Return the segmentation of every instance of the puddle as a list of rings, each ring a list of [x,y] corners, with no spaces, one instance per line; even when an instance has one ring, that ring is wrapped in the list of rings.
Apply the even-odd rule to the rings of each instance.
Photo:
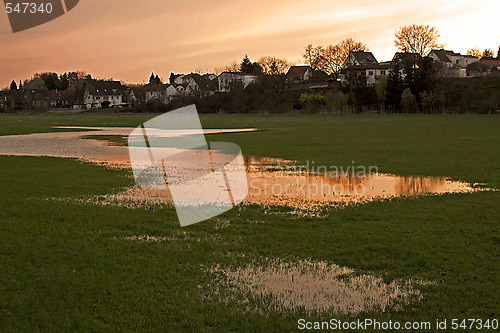
[[[212,267],[208,270],[217,276],[217,287],[210,292],[226,302],[238,302],[250,309],[263,312],[274,311],[304,311],[308,313],[357,314],[362,312],[375,311],[400,310],[405,305],[421,299],[421,291],[416,287],[433,283],[416,280],[394,281],[388,283],[384,282],[382,277],[368,274],[358,275],[353,269],[322,261],[300,260],[296,262],[289,262],[279,259],[266,259],[263,264],[252,263],[244,267],[222,267],[218,265]]]
[[[52,128],[80,130],[76,132],[62,132],[40,133],[17,135],[0,136],[0,155],[23,156],[43,156],[67,158],[76,158],[81,160],[111,167],[126,168],[130,168],[130,160],[128,147],[109,144],[103,140],[91,140],[92,136],[123,136],[127,137],[135,128],[129,127],[94,127],[72,126],[56,126]],[[260,130],[253,128],[245,128],[241,129],[204,129],[204,134],[209,135],[232,133],[252,132]],[[179,131],[178,136],[190,134],[188,129],[183,131]],[[157,132],[153,131],[153,135]]]
[[[336,203],[354,203],[405,196],[428,194],[465,193],[476,191],[480,189],[467,183],[442,178],[415,176],[399,176],[379,173],[363,175],[356,175],[345,173],[330,175],[321,175],[313,174],[302,171],[269,171],[260,165],[256,168],[249,164],[248,180],[249,188],[248,202],[253,203],[280,205],[290,205],[294,202],[306,201],[311,202]]]
[[[468,193],[482,190],[486,188],[463,182],[454,181],[442,178],[413,176],[407,177],[379,173],[368,175],[337,173],[324,175],[308,172],[304,168],[298,167],[291,161],[276,159],[253,157],[245,157],[248,186],[248,195],[243,202],[244,205],[255,204],[269,207],[276,206],[289,207],[293,209],[292,213],[301,216],[321,216],[321,211],[329,207],[335,207],[370,202],[370,201],[418,195],[436,195],[448,193]],[[134,186],[119,193],[101,196],[90,199],[93,203],[131,208],[160,208],[172,204],[172,198],[169,190],[152,190],[142,189]]]
[[[442,178],[424,177],[403,177],[387,174],[378,174],[333,173],[323,172],[310,173],[303,167],[297,166],[295,162],[279,159],[252,157],[245,157],[249,192],[243,204],[256,204],[268,207],[280,206],[292,208],[292,213],[298,215],[321,216],[321,211],[328,207],[362,203],[376,200],[418,195],[453,193],[468,193],[487,189],[474,185]],[[131,168],[128,147],[113,145],[97,138],[104,136],[127,136],[135,128],[121,127],[88,127],[64,126],[59,128],[81,130],[77,132],[62,132],[4,136],[0,136],[0,155],[35,156],[43,156],[75,158],[107,166],[122,168]],[[90,198],[86,201],[101,205],[120,206],[130,208],[155,208],[173,204],[169,190],[144,190],[135,186],[118,193]],[[206,129],[204,134],[237,133],[259,131],[253,127],[244,129]],[[186,174],[185,164],[177,170],[168,170],[173,173]],[[179,131],[178,136],[189,135],[189,130]],[[212,151],[212,159],[218,154],[224,155],[216,151]],[[154,129],[150,135],[156,135]],[[157,135],[163,135],[160,130]],[[196,166],[192,169],[197,172]],[[227,159],[226,155],[221,160]]]

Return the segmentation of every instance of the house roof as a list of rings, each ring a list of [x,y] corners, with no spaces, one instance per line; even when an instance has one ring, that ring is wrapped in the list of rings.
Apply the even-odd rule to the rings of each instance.
[[[303,78],[306,72],[311,69],[311,67],[307,65],[303,65],[301,66],[291,66],[287,72],[286,75],[287,77],[296,78]]]
[[[450,50],[447,50],[442,49],[438,50],[432,50],[431,53],[434,53],[438,58],[441,62],[451,62],[450,56],[461,56],[461,54],[460,53],[456,53]]]
[[[207,77],[199,75],[195,75],[190,77],[194,80],[198,87],[201,91],[213,91],[218,89],[218,84],[215,80],[211,80]]]
[[[88,90],[91,95],[95,96],[124,95],[124,89],[119,81],[89,80],[85,80],[85,84]]]
[[[190,73],[184,76],[184,79],[195,78],[201,78],[201,75],[197,73],[191,72],[193,73]]]
[[[357,51],[349,53],[353,56],[357,63],[359,63],[361,65],[378,63],[378,62],[372,53],[373,52],[358,51]]]
[[[481,58],[479,61],[480,63],[485,64],[491,66],[500,67],[500,59],[498,58]]]
[[[55,91],[48,91],[47,94],[47,99],[51,101],[55,101],[59,100],[61,96],[60,93],[59,93]]]
[[[372,64],[367,64],[350,66],[341,70],[341,73],[346,73],[347,71],[354,70],[371,70],[369,69],[378,70],[390,70],[394,68],[394,65],[391,63],[385,63],[381,64],[379,63],[376,63]]]
[[[44,89],[22,89],[20,90],[11,90],[10,92],[14,103],[19,104],[27,103],[31,101],[57,101],[60,97],[59,93],[51,91],[48,91]]]
[[[249,73],[233,72],[229,71],[225,71],[221,73],[218,76],[218,77],[224,74],[236,76],[256,76],[253,74]]]
[[[403,63],[408,62],[416,62],[422,59],[421,55],[417,53],[403,52],[396,52],[393,58],[394,63],[395,62],[399,62]]]
[[[134,95],[138,100],[143,100],[145,99],[145,95],[146,91],[145,92],[145,87],[132,87],[130,88]]]
[[[144,89],[145,92],[152,92],[165,91],[169,85],[167,84],[149,84],[145,86]]]

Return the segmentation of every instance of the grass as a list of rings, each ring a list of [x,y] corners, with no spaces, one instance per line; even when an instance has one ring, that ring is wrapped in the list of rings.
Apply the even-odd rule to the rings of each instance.
[[[231,211],[219,217],[182,229],[202,241],[190,239],[156,243],[141,243],[123,240],[128,236],[147,234],[160,236],[171,235],[180,229],[174,209],[149,210],[106,207],[47,199],[52,197],[79,198],[116,191],[133,183],[128,171],[107,169],[69,159],[0,156],[0,238],[0,331],[139,330],[182,331],[296,331],[298,318],[313,320],[376,318],[381,321],[431,321],[458,318],[500,319],[500,264],[499,191],[424,197],[378,202],[333,211],[325,218],[298,218],[277,214],[265,214],[261,207],[253,206]],[[376,165],[380,171],[406,175],[445,176],[465,181],[487,183],[489,187],[500,188],[500,118],[496,116],[450,115],[430,116],[416,115],[394,116],[372,115],[349,116],[261,115],[206,115],[201,118],[205,128],[258,127],[269,131],[207,137],[209,141],[230,141],[238,143],[246,155],[278,157],[303,161],[314,160],[317,165]],[[322,260],[381,275],[388,281],[401,278],[424,278],[438,283],[424,288],[424,300],[399,312],[367,313],[356,316],[335,315],[311,316],[301,313],[245,312],[236,304],[228,305],[202,296],[214,278],[200,268],[218,264],[243,264],[257,257],[306,258]],[[118,114],[0,116],[0,135],[50,131],[52,125],[95,126],[137,126],[154,115]],[[228,228],[216,229],[217,219],[230,220]]]
[[[81,137],[82,139],[99,140],[105,141],[107,145],[114,146],[127,146],[128,144],[128,138],[124,136],[120,135],[89,135],[87,136],[83,136]]]

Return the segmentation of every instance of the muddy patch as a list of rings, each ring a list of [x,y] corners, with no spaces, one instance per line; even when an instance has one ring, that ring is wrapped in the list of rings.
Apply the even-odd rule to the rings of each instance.
[[[236,302],[251,310],[266,312],[270,310],[284,312],[305,312],[311,314],[357,314],[363,312],[376,311],[401,310],[404,306],[422,299],[421,291],[417,287],[433,283],[416,280],[400,280],[387,283],[379,276],[367,274],[357,274],[353,269],[322,261],[299,260],[295,262],[290,262],[279,259],[267,259],[262,263],[258,264],[254,262],[244,267],[222,267],[218,265],[212,267],[208,270],[216,276],[217,283],[215,288],[211,291],[212,295],[227,303]]]

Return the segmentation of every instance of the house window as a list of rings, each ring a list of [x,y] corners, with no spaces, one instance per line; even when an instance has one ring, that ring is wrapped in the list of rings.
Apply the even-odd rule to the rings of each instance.
[[[379,73],[382,75],[386,75],[386,71],[384,70],[383,70]]]
[[[369,75],[371,76],[375,73],[373,71],[369,71]]]

